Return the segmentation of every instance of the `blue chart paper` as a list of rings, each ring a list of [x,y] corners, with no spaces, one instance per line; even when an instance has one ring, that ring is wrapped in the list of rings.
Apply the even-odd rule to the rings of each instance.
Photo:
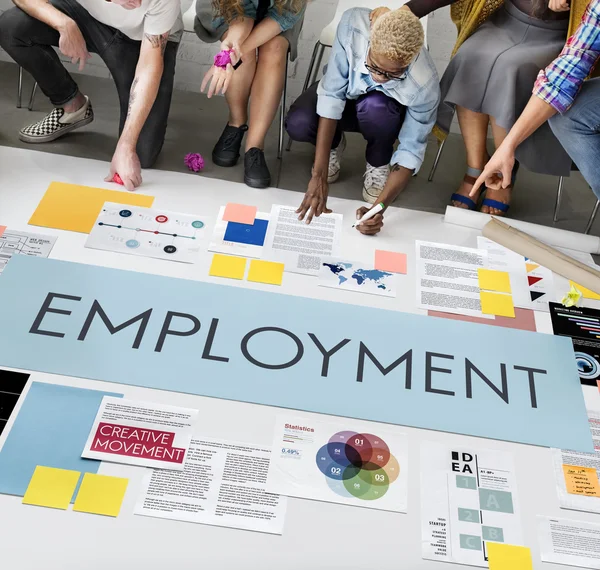
[[[0,493],[5,494],[23,496],[37,465],[59,468],[84,472],[97,473],[100,461],[80,458],[103,397],[108,396],[123,397],[118,394],[51,384],[33,382],[14,423],[0,452]]]
[[[0,321],[12,324],[0,329],[0,365],[296,409],[581,451],[594,451],[571,341],[561,337],[323,301],[286,295],[46,259],[15,256],[0,279]]]
[[[242,243],[250,245],[263,246],[268,226],[268,220],[256,218],[253,224],[243,224],[235,222],[228,222],[227,227],[225,231],[224,240],[237,243]]]

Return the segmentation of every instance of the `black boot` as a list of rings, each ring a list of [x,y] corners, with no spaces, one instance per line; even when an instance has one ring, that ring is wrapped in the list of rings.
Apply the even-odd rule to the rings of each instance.
[[[271,180],[271,176],[265,160],[264,153],[261,149],[254,147],[245,152],[244,167],[244,180],[247,185],[254,188],[267,188],[270,184]]]
[[[215,146],[212,152],[212,160],[216,165],[224,167],[231,167],[235,165],[239,159],[241,144],[245,133],[248,129],[247,124],[240,127],[234,127],[227,124]]]

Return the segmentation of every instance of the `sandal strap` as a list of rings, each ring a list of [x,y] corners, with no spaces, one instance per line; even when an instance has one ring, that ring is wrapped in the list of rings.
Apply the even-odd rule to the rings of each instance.
[[[507,204],[496,200],[485,198],[482,202],[482,206],[486,206],[500,210],[500,211],[506,213],[509,209],[511,204]]]
[[[476,206],[476,203],[470,198],[457,193],[453,193],[451,196],[451,201],[461,202],[467,206],[469,210],[475,210]]]

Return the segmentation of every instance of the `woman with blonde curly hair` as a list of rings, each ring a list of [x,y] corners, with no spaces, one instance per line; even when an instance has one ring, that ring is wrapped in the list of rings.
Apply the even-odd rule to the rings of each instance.
[[[247,130],[244,163],[244,180],[247,185],[258,188],[269,187],[271,178],[264,156],[264,140],[276,113],[283,89],[285,66],[288,50],[292,61],[297,57],[297,44],[303,22],[306,0],[197,0],[196,8],[195,30],[200,39],[209,42],[221,41],[221,50],[230,52],[231,63],[223,67],[213,66],[207,73],[202,84],[202,92],[209,83],[208,96],[224,93],[229,107],[229,120],[212,152],[213,162],[219,166],[228,167],[234,166],[239,159],[242,140]]]

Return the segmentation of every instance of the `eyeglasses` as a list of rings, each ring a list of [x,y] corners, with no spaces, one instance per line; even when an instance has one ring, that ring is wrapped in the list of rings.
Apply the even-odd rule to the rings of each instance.
[[[370,65],[365,61],[365,67],[369,72],[379,76],[383,77],[387,80],[403,80],[407,70],[408,70],[408,66],[403,68],[395,73],[390,73],[386,71],[382,70],[377,67]]]

